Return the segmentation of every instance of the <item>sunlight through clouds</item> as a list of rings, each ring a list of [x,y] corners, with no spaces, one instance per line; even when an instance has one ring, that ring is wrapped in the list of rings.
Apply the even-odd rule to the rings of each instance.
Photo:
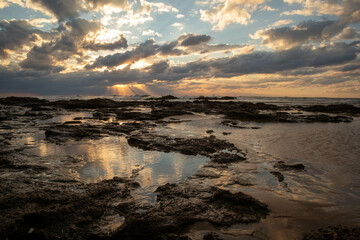
[[[357,96],[360,64],[359,60],[360,46],[360,2],[356,0],[288,0],[282,1],[260,0],[212,0],[198,1],[184,0],[180,1],[142,0],[135,1],[119,0],[81,0],[77,1],[31,0],[2,0],[0,4],[0,88],[4,92],[22,92],[30,94],[60,94],[72,86],[74,92],[85,92],[90,89],[100,95],[111,92],[112,86],[124,84],[138,91],[146,89],[135,85],[143,84],[154,92],[185,94],[216,91],[223,93],[234,91],[240,94],[281,94],[284,89],[297,94],[300,85],[310,94],[325,96]]]

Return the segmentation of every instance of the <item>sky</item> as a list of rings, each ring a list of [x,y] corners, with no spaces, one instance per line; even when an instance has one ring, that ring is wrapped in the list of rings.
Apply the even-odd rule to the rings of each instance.
[[[164,95],[189,96],[200,95],[318,97],[339,97],[360,98],[360,0],[162,0],[4,0],[0,0],[0,95],[38,96],[45,95]]]

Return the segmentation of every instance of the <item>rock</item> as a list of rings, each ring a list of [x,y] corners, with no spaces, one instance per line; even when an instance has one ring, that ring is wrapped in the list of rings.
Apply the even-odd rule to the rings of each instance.
[[[270,173],[276,177],[279,182],[283,182],[284,180],[284,175],[281,173],[277,171],[271,171]]]
[[[74,120],[72,121],[67,121],[63,123],[65,124],[79,124],[83,123],[80,121]]]
[[[58,125],[54,125],[45,129],[45,136],[47,140],[58,141],[65,141],[69,139],[81,140],[82,139],[97,139],[103,137],[103,131],[95,126],[87,125],[80,125],[64,124],[60,124]]]
[[[238,223],[244,223],[257,222],[269,214],[269,211],[266,205],[243,193],[232,193],[228,191],[212,187],[205,187],[191,183],[173,184],[168,184],[158,187],[157,194],[158,207],[150,209],[146,213],[138,214],[133,214],[127,217],[124,224],[114,236],[117,239],[167,239],[167,236],[179,233],[195,222],[206,221],[219,226],[228,226]],[[198,198],[205,193],[210,193],[210,197],[206,198]]]
[[[206,133],[211,134],[215,132],[212,130],[207,130]]]
[[[203,240],[223,240],[223,239],[219,237],[219,235],[214,232],[210,232],[208,233],[203,236]]]
[[[211,161],[215,163],[223,164],[223,163],[227,164],[239,162],[246,160],[246,158],[237,154],[228,153],[224,152],[220,152],[222,153],[215,154],[211,156]]]
[[[358,227],[347,227],[339,225],[337,226],[331,226],[312,231],[312,232],[304,234],[303,238],[301,239],[306,240],[333,240],[337,239],[352,240],[356,240],[360,239],[360,228]]]
[[[200,168],[202,169],[199,169],[195,175],[195,176],[199,177],[212,178],[219,178],[220,176],[221,175],[215,172],[205,168]]]
[[[275,168],[285,171],[303,171],[305,170],[305,166],[302,164],[286,164],[282,161],[278,161],[274,166],[274,168]]]
[[[350,114],[355,115],[360,114],[360,108],[349,104],[334,104],[330,105],[316,105],[304,107],[299,107],[301,110],[313,112],[323,112],[327,113],[344,114]]]

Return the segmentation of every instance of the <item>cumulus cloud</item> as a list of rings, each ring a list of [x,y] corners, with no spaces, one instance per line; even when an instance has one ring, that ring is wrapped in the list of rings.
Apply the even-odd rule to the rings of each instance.
[[[356,56],[359,52],[359,47],[355,44],[340,43],[318,48],[310,46],[304,47],[297,47],[293,49],[275,52],[257,51],[248,54],[209,60],[196,61],[181,65],[174,66],[167,61],[160,61],[144,69],[136,69],[126,68],[118,70],[100,72],[94,71],[83,71],[68,73],[57,73],[56,69],[46,72],[18,69],[12,71],[0,66],[0,90],[5,91],[16,91],[20,87],[34,93],[45,94],[70,94],[74,93],[101,94],[105,93],[106,87],[118,84],[136,83],[145,84],[160,82],[166,86],[174,85],[179,86],[184,80],[204,78],[230,79],[253,74],[260,74],[265,77],[263,83],[258,81],[246,82],[247,87],[259,87],[280,82],[296,83],[299,78],[297,76],[301,75],[303,87],[307,80],[307,86],[333,84],[358,79],[359,66],[356,60]],[[155,44],[150,41],[143,45],[151,52]],[[286,73],[286,77],[281,77],[282,73]],[[334,75],[333,70],[339,71]],[[42,49],[45,53],[48,49]],[[49,59],[44,58],[44,62]]]
[[[184,25],[182,23],[176,22],[174,23],[170,26],[178,28],[178,30],[183,30],[184,29]]]
[[[206,53],[220,51],[224,51],[243,47],[244,46],[235,45],[219,44],[209,45],[208,43],[211,39],[211,37],[207,35],[199,35],[191,33],[182,35],[177,39],[171,42],[168,42],[161,45],[156,44],[154,39],[150,39],[131,50],[123,53],[118,53],[110,55],[98,57],[93,63],[86,66],[87,69],[102,68],[102,67],[113,68],[123,64],[132,64],[140,60],[153,56],[157,55],[164,56],[175,56],[191,54],[198,52],[199,53]]]
[[[199,62],[192,62],[180,67],[176,67],[174,71],[178,73],[186,73],[190,75],[205,76],[228,77],[258,73],[274,73],[289,70],[298,69],[306,67],[320,67],[344,64],[356,59],[359,49],[353,45],[349,44],[339,43],[333,45],[314,49],[314,46],[298,47],[289,50],[285,50],[276,52],[256,51],[252,53],[231,57]]]
[[[334,15],[339,17],[342,25],[346,25],[359,22],[360,20],[360,1],[356,0],[344,0],[340,1],[328,0],[285,0],[286,3],[292,4],[296,3],[301,4],[303,8],[301,9],[284,12],[281,14],[288,15],[293,15],[295,14],[308,16],[311,15]]]
[[[129,6],[128,0],[85,0],[92,8],[97,9],[102,8],[105,6],[110,6],[122,9],[127,9]]]
[[[23,61],[20,64],[20,66],[27,69],[31,69],[41,71],[59,72],[59,71],[63,70],[63,67],[59,66],[57,66],[55,61],[53,57],[51,55],[53,51],[53,47],[48,44],[45,44],[40,47],[34,46],[27,54],[27,58]]]
[[[344,29],[343,30],[337,37],[338,39],[345,40],[350,40],[359,39],[360,37],[360,32],[357,32],[356,29],[349,27],[348,27]]]
[[[279,20],[275,22],[272,24],[271,25],[272,27],[276,27],[284,25],[287,25],[293,23],[293,20],[289,19],[285,19],[283,20]]]
[[[90,32],[93,36],[101,27],[100,23],[93,21],[88,21],[84,19],[76,18],[60,26],[62,33],[56,38],[49,42],[43,42],[41,46],[34,46],[28,53],[26,59],[19,64],[24,68],[42,71],[57,71],[64,70],[64,67],[56,67],[63,65],[62,61],[67,60],[73,56],[82,57],[85,50],[99,51],[100,50],[112,50],[124,48],[127,48],[127,41],[122,34],[119,39],[113,42],[107,43],[99,43],[94,40],[88,40]]]
[[[81,4],[81,1],[65,0],[57,1],[59,0],[30,0],[31,5],[29,5],[29,6],[42,11],[48,14],[49,15],[56,17],[59,21],[63,21],[67,19],[70,19],[75,18],[79,16],[79,11],[85,11]]]
[[[183,35],[183,39],[181,38],[178,40],[182,40],[181,43],[182,46],[191,46],[200,44],[209,42],[211,39],[212,38],[208,35],[201,35],[193,34]]]
[[[200,10],[201,20],[209,22],[213,25],[212,30],[219,31],[225,29],[228,25],[232,23],[236,23],[246,25],[251,21],[251,15],[256,9],[258,5],[264,3],[266,0],[226,0],[220,3],[208,10]]]
[[[7,58],[9,55],[9,50],[20,50],[23,46],[32,44],[37,41],[41,38],[38,36],[43,36],[46,34],[40,30],[34,28],[28,21],[24,20],[12,20],[10,21],[4,20],[0,22],[0,58]]]
[[[335,21],[314,21],[310,20],[301,23],[295,26],[289,27],[271,28],[264,30],[260,30],[255,33],[251,38],[258,39],[262,39],[263,44],[275,49],[289,49],[295,46],[312,41],[313,42],[321,42],[329,39],[339,33],[343,28],[343,26],[341,26]]]
[[[93,51],[106,50],[114,50],[123,48],[127,48],[128,46],[126,38],[125,39],[124,35],[120,35],[120,38],[114,42],[108,43],[97,43],[93,41],[86,43],[82,45],[83,48],[88,49]]]
[[[343,9],[342,4],[337,1],[331,0],[284,0],[285,3],[292,4],[296,3],[302,5],[302,9],[293,10],[284,12],[283,14],[286,15],[302,15],[306,16],[313,15],[339,15],[343,14]]]
[[[159,33],[154,31],[155,30],[149,29],[145,31],[143,31],[142,35],[145,36],[155,36],[160,37],[163,35]]]
[[[90,65],[86,65],[86,68],[89,69],[99,68],[104,66],[109,67],[113,67],[124,64],[128,64],[142,59],[151,56],[155,54],[158,47],[154,44],[156,42],[152,39],[150,39],[140,45],[134,49],[130,51],[126,51],[125,53],[119,53],[105,56],[105,57],[101,56],[96,59],[94,63]]]

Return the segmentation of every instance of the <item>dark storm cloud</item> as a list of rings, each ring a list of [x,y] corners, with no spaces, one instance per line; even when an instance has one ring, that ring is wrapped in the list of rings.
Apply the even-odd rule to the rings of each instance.
[[[126,48],[128,47],[127,41],[123,34],[119,36],[121,37],[116,41],[111,43],[105,43],[101,44],[101,43],[90,42],[83,45],[83,48],[88,49],[93,51],[106,50],[113,50],[117,49]]]
[[[211,39],[211,37],[207,35],[201,35],[191,34],[187,34],[183,40],[182,39],[181,45],[184,46],[191,46],[200,44],[209,42]]]
[[[28,45],[39,40],[38,35],[44,36],[46,34],[40,30],[34,29],[31,24],[24,20],[17,20],[7,21],[5,20],[0,22],[0,58],[6,58],[9,56],[7,50],[17,50],[21,49],[24,45]]]
[[[60,21],[63,21],[67,19],[71,19],[75,18],[79,16],[79,11],[84,10],[81,5],[81,1],[67,0],[31,0],[31,2],[40,7],[45,9],[53,15]]]

